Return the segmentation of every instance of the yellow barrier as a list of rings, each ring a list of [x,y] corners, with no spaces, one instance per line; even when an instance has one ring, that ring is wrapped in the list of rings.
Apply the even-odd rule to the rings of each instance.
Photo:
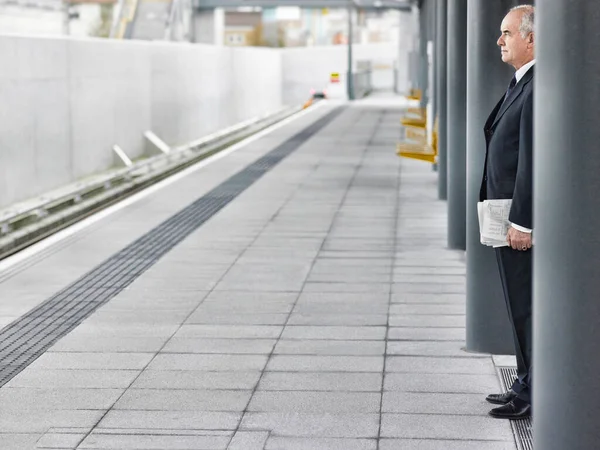
[[[407,128],[406,137],[409,139],[397,145],[397,156],[404,157],[433,163],[437,163],[438,147],[438,120],[436,117],[432,138],[432,144],[430,147],[426,141],[426,130],[425,132],[419,127],[412,127],[412,129]]]
[[[406,97],[410,100],[421,100],[422,96],[422,91],[421,89],[417,89],[411,88],[408,96]]]

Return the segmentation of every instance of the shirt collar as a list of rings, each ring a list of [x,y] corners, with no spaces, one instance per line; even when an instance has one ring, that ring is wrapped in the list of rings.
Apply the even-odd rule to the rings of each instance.
[[[536,60],[534,58],[533,60],[523,66],[518,70],[516,71],[515,76],[516,82],[518,83],[532,66],[535,64]]]

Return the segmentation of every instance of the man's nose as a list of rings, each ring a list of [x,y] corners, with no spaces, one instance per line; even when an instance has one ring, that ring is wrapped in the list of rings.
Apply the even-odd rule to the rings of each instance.
[[[497,43],[498,46],[503,46],[504,44],[504,40],[503,42],[502,36],[498,38]]]

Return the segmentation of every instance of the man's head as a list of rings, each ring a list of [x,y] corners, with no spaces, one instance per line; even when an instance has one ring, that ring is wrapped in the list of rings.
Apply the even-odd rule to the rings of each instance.
[[[511,65],[517,70],[534,59],[534,7],[530,5],[522,5],[511,9],[502,22],[501,27],[501,35],[497,42],[501,49],[503,62]]]

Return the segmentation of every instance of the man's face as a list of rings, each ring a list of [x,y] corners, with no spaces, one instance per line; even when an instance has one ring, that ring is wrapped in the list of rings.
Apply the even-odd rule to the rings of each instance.
[[[523,12],[519,11],[511,11],[504,19],[501,25],[501,35],[496,44],[500,46],[502,61],[512,66],[517,70],[524,65],[533,59],[534,55],[533,50],[533,32],[523,38],[519,29]]]

